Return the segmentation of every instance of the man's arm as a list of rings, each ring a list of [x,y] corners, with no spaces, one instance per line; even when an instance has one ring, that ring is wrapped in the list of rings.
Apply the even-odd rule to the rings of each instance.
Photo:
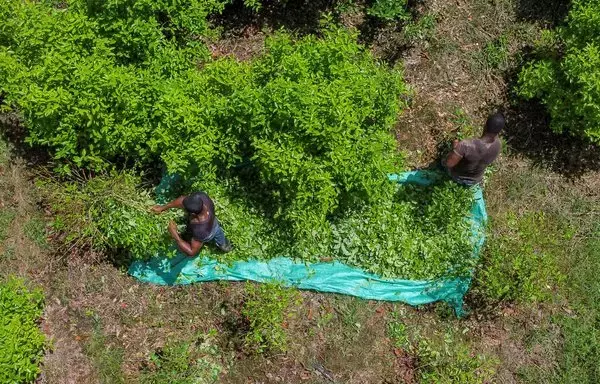
[[[455,167],[460,161],[463,157],[463,155],[461,155],[457,149],[458,149],[459,143],[457,140],[454,140],[453,145],[453,150],[449,153],[448,154],[445,160],[445,164],[448,169],[451,169]]]
[[[177,230],[176,224],[172,220],[169,224],[169,231],[172,237],[175,241],[179,250],[184,253],[191,257],[196,256],[199,252],[203,245],[203,243],[197,240],[192,238],[191,242],[189,243],[182,239]]]
[[[168,210],[172,208],[176,208],[183,209],[183,200],[188,196],[181,196],[176,199],[164,205],[156,205],[152,207],[152,211],[156,213],[160,213],[166,210]]]

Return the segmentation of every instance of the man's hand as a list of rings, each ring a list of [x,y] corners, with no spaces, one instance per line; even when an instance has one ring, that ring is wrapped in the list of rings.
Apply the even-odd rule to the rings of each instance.
[[[184,209],[183,202],[186,197],[187,196],[181,196],[176,199],[164,205],[156,205],[152,207],[151,206],[151,211],[158,214],[170,209],[175,208]]]
[[[176,223],[174,221],[170,221],[168,226],[168,230],[172,237],[175,241],[179,250],[184,253],[191,257],[195,256],[199,253],[203,243],[193,238],[191,240],[189,243],[182,239],[178,232]]]
[[[171,220],[168,225],[168,230],[171,235],[174,239],[178,239],[179,237],[179,235],[176,223],[175,222]]]
[[[451,169],[453,168],[459,163],[463,156],[462,156],[457,152],[457,148],[460,142],[458,142],[460,141],[455,139],[452,144],[453,146],[453,150],[449,152],[445,159],[444,163],[446,167],[446,168]]]

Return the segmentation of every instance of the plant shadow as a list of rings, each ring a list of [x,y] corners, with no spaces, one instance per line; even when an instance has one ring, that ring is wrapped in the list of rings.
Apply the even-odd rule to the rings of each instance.
[[[548,168],[571,179],[577,179],[587,172],[600,169],[600,149],[587,141],[567,134],[556,134],[550,128],[550,118],[544,106],[538,101],[521,101],[515,105],[509,107],[505,112],[509,123],[505,133],[507,146],[533,160],[535,165]]]
[[[561,23],[568,12],[570,3],[572,3],[568,0],[547,0],[543,1],[535,0],[518,0],[516,3],[516,11],[518,19],[522,21],[535,22],[540,22],[546,28],[550,28],[555,27]]]
[[[233,0],[220,15],[214,16],[211,21],[217,26],[223,28],[225,35],[235,36],[246,35],[253,32],[257,32],[264,28],[275,30],[282,28],[303,35],[317,32],[320,26],[320,21],[323,13],[334,11],[337,0],[315,0],[311,1],[303,0],[273,1],[263,2],[259,10],[255,11],[245,5],[243,0]]]
[[[46,165],[51,161],[51,157],[47,148],[40,146],[32,147],[26,143],[27,131],[19,117],[14,113],[0,113],[0,138],[6,142],[11,146],[11,152],[14,157],[18,157],[24,159],[28,165],[37,166],[42,166]],[[0,96],[0,104],[2,104],[2,100]]]
[[[566,133],[554,133],[550,127],[551,119],[545,106],[538,100],[525,100],[517,96],[514,91],[518,83],[518,76],[521,66],[512,71],[506,74],[505,80],[508,85],[504,99],[509,101],[508,105],[498,106],[498,110],[504,113],[507,121],[507,125],[503,134],[506,144],[511,150],[532,160],[535,166],[549,169],[564,176],[569,179],[574,180],[579,178],[588,172],[600,169],[600,148],[586,140]],[[533,54],[525,52],[523,63],[535,58]]]
[[[406,25],[406,22],[398,21],[386,21],[380,18],[366,14],[361,23],[357,27],[359,34],[358,42],[365,46],[374,48],[378,57],[391,67],[400,61],[409,50],[413,48],[417,43],[406,38],[402,33]],[[407,12],[412,15],[413,20],[417,20],[423,12],[425,5],[425,0],[407,0],[406,5]]]
[[[318,35],[322,27],[321,22],[326,14],[336,24],[350,26],[356,28],[359,34],[358,39],[359,43],[367,47],[376,47],[377,56],[390,66],[394,66],[415,43],[404,39],[402,32],[406,23],[399,21],[386,21],[370,15],[366,11],[372,1],[361,1],[356,3],[357,8],[351,11],[342,10],[347,4],[342,0],[312,0],[265,1],[258,11],[253,10],[245,5],[243,0],[233,0],[224,10],[221,14],[213,16],[211,20],[213,24],[223,30],[222,37],[248,38],[265,29],[274,30],[284,29],[300,36],[311,34]],[[409,0],[406,6],[410,13],[416,18],[420,13],[419,9],[423,7],[424,0]]]
[[[250,330],[250,321],[241,312],[240,308],[243,306],[243,302],[233,302],[229,300],[224,300],[220,306],[222,317],[221,327],[228,343],[232,345],[233,349],[240,352],[244,350],[245,338]]]

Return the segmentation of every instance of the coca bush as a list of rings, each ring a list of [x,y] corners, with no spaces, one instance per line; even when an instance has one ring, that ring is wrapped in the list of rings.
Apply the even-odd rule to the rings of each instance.
[[[565,132],[585,138],[595,143],[600,143],[600,0],[574,0],[565,24],[553,32],[547,32],[542,43],[538,49],[543,57],[526,65],[520,72],[518,93],[526,98],[538,98],[545,104],[552,119],[551,126],[555,132]]]

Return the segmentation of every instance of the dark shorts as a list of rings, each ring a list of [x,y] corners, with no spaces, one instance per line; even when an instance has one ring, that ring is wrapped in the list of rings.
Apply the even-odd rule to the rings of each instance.
[[[190,227],[188,226],[185,231],[182,235],[183,239],[189,242],[194,238],[202,243],[215,242],[217,246],[222,247],[228,244],[228,241],[223,230],[217,220],[213,229],[209,235],[204,238],[195,238],[192,234]]]
[[[478,184],[480,182],[470,179],[466,179],[452,175],[450,171],[444,163],[442,160],[441,165],[442,167],[446,173],[452,180],[461,185],[469,187],[473,186]]]
[[[226,246],[228,242],[228,241],[223,230],[219,224],[217,222],[216,227],[216,229],[214,233],[211,238],[206,241],[213,241],[215,242],[217,246],[222,247]]]
[[[199,239],[201,242],[206,243],[211,241],[215,242],[217,246],[222,247],[226,245],[228,241],[227,240],[225,236],[225,234],[218,221],[217,221],[214,228],[212,232],[207,238],[203,239]]]

